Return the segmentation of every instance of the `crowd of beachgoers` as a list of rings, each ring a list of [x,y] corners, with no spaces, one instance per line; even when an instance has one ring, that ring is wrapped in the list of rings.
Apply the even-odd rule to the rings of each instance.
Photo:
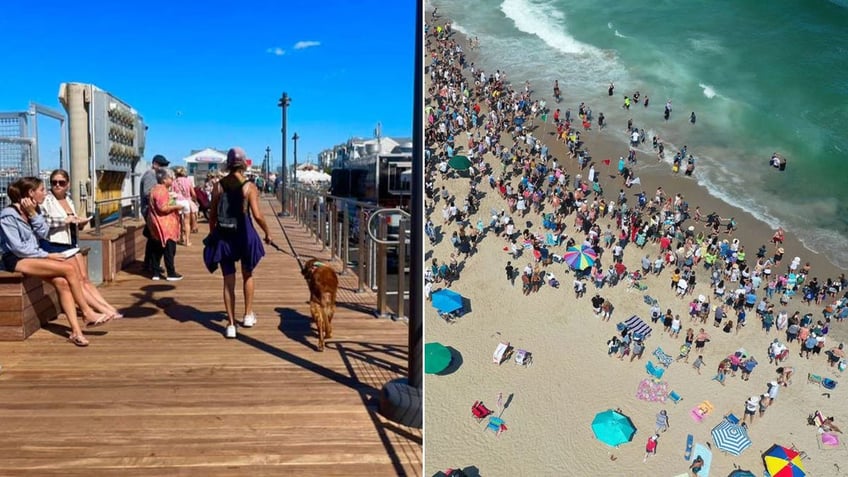
[[[634,191],[635,147],[646,141],[645,132],[628,123],[631,145],[616,165],[591,158],[582,136],[605,125],[584,102],[575,105],[576,117],[560,101],[561,87],[557,81],[551,97],[540,97],[529,83],[510,83],[505,70],[485,71],[471,61],[449,23],[430,23],[427,28],[427,88],[425,92],[425,146],[426,233],[431,243],[425,293],[451,286],[465,274],[475,274],[474,257],[484,240],[503,242],[505,279],[516,286],[515,300],[530,299],[545,287],[561,287],[565,274],[577,300],[588,297],[596,315],[609,322],[617,303],[604,293],[620,286],[639,293],[647,287],[669,287],[678,301],[661,308],[656,300],[644,293],[655,335],[666,333],[680,345],[673,357],[691,364],[700,375],[702,366],[712,366],[716,373],[704,373],[722,385],[735,376],[747,381],[758,365],[748,337],[763,332],[772,344],[763,352],[774,369],[767,371],[765,390],[751,383],[751,396],[743,407],[745,421],[762,414],[777,399],[778,389],[793,382],[793,359],[826,359],[829,366],[843,371],[846,362],[842,343],[827,343],[830,330],[848,316],[848,281],[845,274],[819,279],[801,250],[785,251],[785,232],[780,228],[760,244],[742,244],[736,233],[741,224],[734,218],[702,213],[697,204],[689,204],[683,194],[657,188],[653,195]],[[641,360],[646,338],[620,325],[607,343],[610,357]],[[692,152],[684,150],[673,151],[677,168],[693,169]],[[726,357],[714,363],[704,359],[704,348],[711,345],[726,348]],[[652,139],[659,158],[664,156],[662,140]],[[615,84],[604,85],[611,97]],[[561,294],[563,303],[569,301],[570,292]],[[446,239],[452,246],[438,247]],[[672,106],[666,103],[666,120]]]

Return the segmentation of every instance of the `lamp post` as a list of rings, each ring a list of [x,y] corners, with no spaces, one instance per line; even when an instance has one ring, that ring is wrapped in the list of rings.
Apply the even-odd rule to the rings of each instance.
[[[282,145],[282,150],[281,189],[281,209],[280,216],[288,216],[288,212],[286,210],[286,192],[287,170],[286,163],[287,157],[286,153],[287,119],[287,109],[291,102],[291,98],[284,91],[277,105],[282,108],[282,115],[281,119],[282,125],[281,129]]]
[[[298,187],[297,174],[297,142],[300,138],[296,132],[295,132],[292,138],[294,147],[293,148],[293,176],[294,187]]]
[[[267,146],[265,152],[266,152],[265,157],[264,171],[265,175],[264,177],[265,181],[265,187],[267,191],[269,186],[268,182],[270,174],[271,158],[270,154],[271,150],[270,146]]]

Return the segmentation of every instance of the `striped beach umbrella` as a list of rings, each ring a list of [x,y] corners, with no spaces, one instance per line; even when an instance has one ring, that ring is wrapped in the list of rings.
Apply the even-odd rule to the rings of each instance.
[[[747,430],[738,424],[733,424],[725,419],[712,429],[712,437],[716,447],[735,456],[740,455],[746,449],[752,445],[752,443],[747,433]]]
[[[566,251],[563,257],[565,263],[573,269],[578,270],[584,270],[594,265],[597,259],[597,255],[593,249],[587,247],[580,249],[576,247],[569,247]]]
[[[789,448],[775,444],[763,454],[763,458],[766,469],[771,477],[802,477],[806,475],[799,452]]]

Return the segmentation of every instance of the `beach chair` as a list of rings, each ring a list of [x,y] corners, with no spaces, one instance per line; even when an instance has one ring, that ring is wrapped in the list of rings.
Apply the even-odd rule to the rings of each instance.
[[[651,360],[646,363],[646,371],[654,378],[658,380],[661,379],[666,369],[656,367]]]
[[[671,363],[673,362],[673,358],[664,352],[661,347],[657,347],[654,351],[653,354],[664,367],[668,368]]]
[[[545,235],[545,239],[544,244],[547,246],[558,246],[559,244],[559,238],[558,234],[548,233]]]
[[[518,349],[515,358],[515,363],[522,366],[528,367],[532,365],[532,354],[527,351],[522,349]]]
[[[487,431],[491,430],[499,437],[501,433],[507,430],[507,427],[502,419],[498,417],[491,416],[488,424],[485,430]]]
[[[821,427],[824,423],[825,419],[823,415],[818,410],[808,416],[808,424],[813,425],[817,427]]]
[[[810,383],[815,384],[822,385],[823,380],[822,376],[810,373],[808,373],[808,378],[807,383],[810,384]]]
[[[825,388],[825,389],[832,390],[837,386],[838,382],[829,378],[823,378],[821,382],[821,386]]]
[[[475,401],[475,402],[471,409],[473,417],[479,422],[481,422],[487,417],[493,414],[493,411],[489,409],[484,405],[482,401]]]
[[[501,342],[498,345],[493,355],[493,363],[500,365],[505,359],[508,359],[510,353],[509,352],[511,348],[510,344]]]
[[[668,395],[669,399],[673,401],[675,405],[682,401],[682,397],[677,393],[675,391],[671,391]]]
[[[724,416],[724,420],[725,419],[732,424],[739,424],[740,421],[739,418],[732,413],[729,413]]]

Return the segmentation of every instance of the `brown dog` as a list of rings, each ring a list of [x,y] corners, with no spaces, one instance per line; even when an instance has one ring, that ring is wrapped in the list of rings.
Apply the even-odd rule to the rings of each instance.
[[[316,324],[318,332],[318,351],[324,351],[324,340],[332,337],[332,320],[335,310],[336,296],[338,285],[338,278],[334,269],[330,266],[315,259],[311,259],[303,265],[302,273],[308,284],[310,292],[310,309],[311,315]]]

